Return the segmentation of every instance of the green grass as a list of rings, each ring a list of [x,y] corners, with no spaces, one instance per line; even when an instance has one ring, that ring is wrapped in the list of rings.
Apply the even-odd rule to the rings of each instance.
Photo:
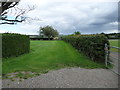
[[[3,59],[3,64],[2,62],[3,68],[3,74],[6,74],[14,72],[25,71],[29,71],[41,73],[45,73],[49,71],[50,70],[58,69],[66,67],[70,67],[77,66],[84,68],[104,68],[106,67],[102,64],[91,61],[91,60],[82,54],[80,53],[69,44],[63,41],[31,41],[31,52],[28,54],[23,55],[18,57],[14,57],[6,59]]]
[[[118,40],[109,40],[111,46],[113,46],[120,47],[118,44]]]
[[[110,46],[120,47],[119,42],[118,44],[118,40],[109,40],[110,44]],[[113,48],[111,48],[110,51],[116,52],[120,52],[120,50]]]

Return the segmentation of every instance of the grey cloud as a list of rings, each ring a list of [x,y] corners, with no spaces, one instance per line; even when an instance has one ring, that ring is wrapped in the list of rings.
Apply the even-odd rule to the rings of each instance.
[[[31,33],[36,32],[37,32],[37,30],[40,26],[51,25],[59,31],[60,33],[65,34],[70,34],[74,32],[75,31],[79,31],[84,34],[91,33],[98,33],[105,32],[109,30],[117,30],[117,25],[111,25],[110,23],[117,21],[118,18],[117,13],[118,15],[117,6],[117,2],[115,3],[110,2],[96,3],[98,2],[88,3],[72,2],[61,0],[61,2],[54,2],[50,1],[46,3],[43,5],[36,4],[37,6],[36,10],[35,10],[30,13],[28,13],[28,16],[33,17],[37,17],[41,19],[43,21],[37,22],[31,22],[31,27],[35,25],[36,25],[35,29],[33,28],[31,28]],[[21,28],[27,29],[23,23],[24,27]],[[27,25],[26,25],[27,27],[29,26]]]

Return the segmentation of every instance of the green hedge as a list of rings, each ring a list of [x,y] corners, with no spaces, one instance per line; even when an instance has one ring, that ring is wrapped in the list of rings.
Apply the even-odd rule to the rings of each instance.
[[[82,35],[80,36],[65,36],[61,37],[61,39],[69,43],[79,51],[83,53],[89,57],[90,59],[91,57],[91,60],[102,62],[106,61],[105,60],[105,52],[104,47],[105,49],[105,44],[106,42],[109,46],[109,42],[106,36],[102,35]]]
[[[5,33],[3,34],[2,35],[2,57],[5,58],[12,57],[13,56],[17,56],[27,53],[29,53],[30,49],[30,41],[29,36],[25,35],[15,34],[9,33]]]

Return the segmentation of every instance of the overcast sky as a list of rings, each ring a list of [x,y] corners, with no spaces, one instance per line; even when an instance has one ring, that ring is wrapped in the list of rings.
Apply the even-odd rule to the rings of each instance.
[[[19,2],[19,7],[24,9],[28,7],[28,5],[31,6],[35,5],[36,9],[32,11],[27,14],[26,16],[33,18],[39,18],[39,20],[31,20],[28,22],[19,23],[16,25],[0,25],[0,33],[8,32],[26,34],[32,35],[36,34],[39,29],[39,27],[48,25],[52,26],[59,31],[60,34],[71,34],[76,31],[80,31],[83,34],[102,33],[101,32],[107,33],[111,33],[118,32],[118,0],[106,0],[106,2],[102,2],[105,0],[102,0],[100,3],[100,0],[84,0],[84,2],[80,0],[21,0],[20,4]],[[13,9],[12,13],[10,12],[9,14],[12,18],[15,14],[15,11]]]

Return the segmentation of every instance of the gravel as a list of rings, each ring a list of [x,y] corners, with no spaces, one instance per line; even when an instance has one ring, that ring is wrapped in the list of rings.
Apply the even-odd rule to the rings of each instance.
[[[48,73],[40,75],[40,76],[35,77],[27,79],[20,81],[17,79],[14,81],[9,80],[11,79],[6,79],[2,81],[3,88],[118,88],[118,75],[107,69],[91,69],[75,68],[66,68],[58,70],[50,71]]]

